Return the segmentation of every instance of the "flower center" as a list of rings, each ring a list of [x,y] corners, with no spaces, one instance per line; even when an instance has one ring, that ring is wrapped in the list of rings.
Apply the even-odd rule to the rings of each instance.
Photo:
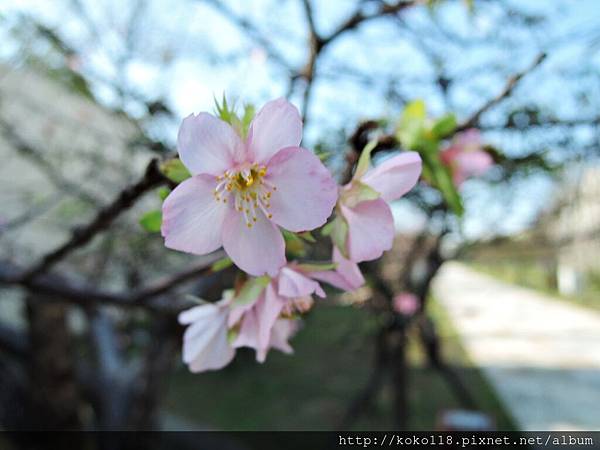
[[[275,186],[264,178],[268,169],[255,163],[238,171],[225,171],[223,175],[216,177],[217,185],[214,191],[214,196],[216,201],[226,203],[232,198],[235,209],[243,214],[247,227],[252,228],[253,224],[258,221],[258,211],[262,211],[267,218],[271,219],[272,215],[269,211],[272,192],[278,190]]]

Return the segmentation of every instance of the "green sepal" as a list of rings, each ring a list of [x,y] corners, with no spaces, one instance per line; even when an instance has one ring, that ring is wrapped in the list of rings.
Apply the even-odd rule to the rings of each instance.
[[[312,235],[310,231],[307,231],[299,233],[297,235],[304,240],[311,243],[315,243],[317,242],[313,235]]]
[[[345,189],[342,193],[343,199],[343,204],[344,204],[351,208],[357,205],[362,202],[367,201],[379,199],[380,195],[378,192],[366,184],[359,181],[358,179],[353,180],[349,189]]]
[[[371,164],[371,160],[370,156],[373,149],[377,146],[378,140],[375,139],[368,142],[363,149],[360,155],[358,163],[354,174],[353,179],[360,179],[368,170]]]
[[[302,271],[307,272],[316,272],[323,271],[334,270],[338,267],[337,263],[332,262],[330,263],[305,263],[297,264],[296,267]]]
[[[232,306],[241,306],[250,304],[257,300],[260,295],[265,288],[272,279],[268,276],[260,276],[262,277],[257,277],[247,280],[236,297],[235,297],[231,303]]]
[[[322,227],[320,232],[322,236],[328,236],[332,233],[334,225],[334,221],[336,221],[334,220],[330,222],[329,222],[325,225]]]
[[[146,213],[140,218],[139,222],[142,227],[145,230],[152,233],[160,231],[162,222],[162,212],[159,210],[154,210]]]
[[[229,344],[233,344],[234,340],[235,341],[239,334],[239,326],[237,327],[235,327],[228,329],[227,334],[227,340]]]
[[[218,272],[232,266],[233,262],[230,257],[225,257],[221,259],[212,264],[211,269],[212,272]]]
[[[339,216],[334,220],[334,225],[331,233],[331,237],[332,241],[338,248],[344,257],[348,258],[347,246],[348,226],[346,221],[343,217]]]
[[[300,256],[304,256],[306,254],[305,241],[296,234],[287,230],[281,230],[284,237],[286,247],[286,251],[294,255]]]

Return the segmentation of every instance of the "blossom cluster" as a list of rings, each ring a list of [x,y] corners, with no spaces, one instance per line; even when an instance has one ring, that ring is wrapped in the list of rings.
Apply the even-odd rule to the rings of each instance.
[[[173,190],[163,204],[162,235],[168,248],[199,255],[207,254],[222,247],[235,265],[247,275],[243,284],[223,293],[222,299],[214,304],[205,302],[180,314],[180,323],[188,326],[184,335],[183,360],[193,372],[219,369],[228,364],[239,347],[254,348],[258,362],[264,361],[270,348],[290,353],[289,339],[299,329],[299,317],[310,309],[314,303],[313,296],[326,297],[320,281],[345,291],[355,290],[366,282],[357,263],[379,258],[384,251],[391,249],[394,235],[394,223],[389,203],[401,197],[414,187],[421,173],[421,158],[417,152],[402,152],[371,168],[371,144],[363,151],[352,179],[346,185],[338,186],[331,173],[314,153],[300,146],[303,126],[299,111],[290,103],[282,98],[267,103],[252,120],[246,132],[219,118],[207,113],[193,114],[184,119],[178,134],[179,158],[192,175]],[[331,239],[333,249],[330,263],[311,264],[287,260],[284,233],[304,233],[318,228]]]

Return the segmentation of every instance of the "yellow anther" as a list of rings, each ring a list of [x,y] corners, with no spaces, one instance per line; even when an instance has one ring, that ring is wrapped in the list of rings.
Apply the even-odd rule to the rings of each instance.
[[[270,219],[273,217],[272,214],[268,214],[267,217]]]
[[[247,223],[247,227],[250,228],[252,228],[253,224],[252,226],[252,223]]]

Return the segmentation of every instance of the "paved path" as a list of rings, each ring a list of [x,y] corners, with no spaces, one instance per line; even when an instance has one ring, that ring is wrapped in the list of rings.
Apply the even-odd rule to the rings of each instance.
[[[434,282],[434,294],[448,312],[464,343],[466,349],[474,363],[480,366],[519,425],[525,430],[600,430],[600,314],[536,292],[504,283],[474,271],[459,263],[446,263]]]

